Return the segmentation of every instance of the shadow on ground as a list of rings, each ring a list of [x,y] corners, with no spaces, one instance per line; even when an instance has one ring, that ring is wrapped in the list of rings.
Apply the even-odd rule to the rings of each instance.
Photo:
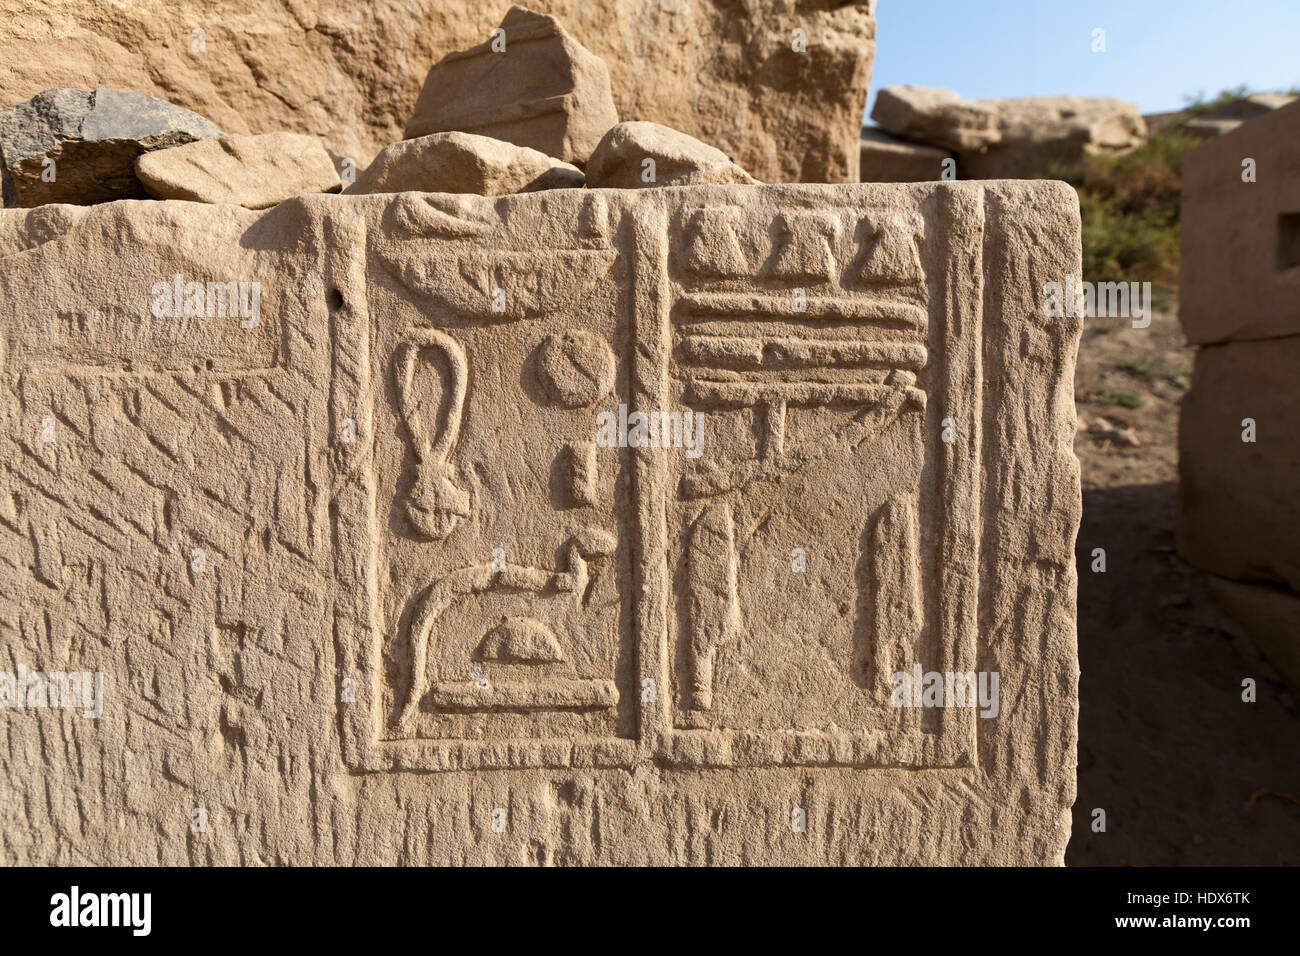
[[[1300,865],[1300,805],[1278,794],[1300,798],[1300,722],[1295,703],[1272,670],[1210,598],[1202,574],[1179,559],[1174,550],[1175,484],[1161,483],[1085,488],[1083,518],[1078,540],[1079,593],[1080,713],[1078,788],[1066,865]],[[1257,679],[1258,702],[1242,702],[1242,679]],[[1093,548],[1106,549],[1106,573],[1091,572]],[[1105,810],[1105,832],[1094,832],[1094,807]]]

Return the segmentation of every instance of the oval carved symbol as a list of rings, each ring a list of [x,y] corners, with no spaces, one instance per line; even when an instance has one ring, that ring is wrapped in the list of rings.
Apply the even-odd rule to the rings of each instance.
[[[552,335],[543,340],[537,351],[537,372],[542,389],[551,402],[562,407],[575,408],[593,405],[608,395],[614,387],[616,364],[615,355],[607,343],[592,333],[578,330],[570,330],[560,334]]]

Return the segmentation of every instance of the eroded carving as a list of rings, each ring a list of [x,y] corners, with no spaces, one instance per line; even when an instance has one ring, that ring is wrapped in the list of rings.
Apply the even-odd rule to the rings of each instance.
[[[589,579],[588,559],[610,556],[615,546],[614,537],[600,530],[589,530],[565,543],[566,570],[553,570],[499,563],[495,559],[455,571],[429,586],[413,599],[409,633],[410,687],[395,725],[398,733],[409,732],[428,685],[427,674],[430,642],[437,619],[457,600],[496,589],[554,596],[571,595],[581,600]],[[434,706],[439,703],[438,695],[448,690],[461,707],[468,698],[484,708],[533,705],[548,707],[610,706],[608,692],[594,693],[586,682],[567,682],[556,687],[504,686],[499,685],[470,698],[461,696],[469,690],[458,685],[435,687]],[[567,689],[576,693],[571,698],[562,693]],[[610,682],[599,682],[600,688],[607,688]]]
[[[405,499],[406,515],[412,526],[425,536],[437,540],[445,538],[460,519],[470,515],[470,495],[455,481],[455,469],[448,459],[458,437],[468,384],[468,368],[463,348],[449,335],[434,329],[415,330],[400,347],[394,361],[395,384],[401,415],[411,440],[416,462],[414,479]],[[432,410],[424,408],[413,393],[413,382],[420,353],[427,349],[436,349],[444,355],[448,370],[442,407]]]
[[[5,653],[33,666],[66,649],[119,690],[100,722],[63,722],[68,752],[36,745],[46,721],[13,722],[12,777],[23,805],[43,814],[47,786],[117,794],[135,778],[178,781],[227,821],[250,812],[249,832],[284,836],[274,858],[350,856],[401,807],[392,842],[446,860],[487,860],[475,837],[445,837],[444,814],[470,819],[488,783],[533,832],[595,862],[628,861],[634,845],[651,861],[704,861],[688,833],[707,833],[725,858],[789,859],[763,826],[788,819],[791,794],[809,787],[827,801],[807,814],[809,858],[872,862],[1049,862],[1058,859],[1073,794],[1073,531],[1079,515],[1068,388],[1077,323],[1043,318],[1023,277],[1078,274],[1076,199],[1061,183],[688,187],[522,196],[332,196],[296,198],[264,213],[189,204],[116,204],[49,215],[0,210],[0,316],[4,316],[0,371],[10,428],[0,429],[0,534],[16,559],[0,567]],[[148,323],[135,340],[121,339],[129,311],[147,312],[151,284],[184,278],[264,282],[261,323]],[[890,675],[923,671],[999,671],[1005,700],[998,716],[891,706]],[[693,415],[708,438],[695,449],[600,440],[598,416]],[[145,799],[124,820],[127,855],[185,861],[171,828]],[[131,775],[102,774],[74,754],[113,748],[129,739]],[[91,804],[85,833],[110,832]],[[932,842],[881,838],[931,829]],[[284,794],[249,808],[247,793]]]

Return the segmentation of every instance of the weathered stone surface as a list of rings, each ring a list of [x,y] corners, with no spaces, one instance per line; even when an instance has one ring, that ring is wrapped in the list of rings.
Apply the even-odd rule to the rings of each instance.
[[[1214,112],[1209,115],[1230,115],[1246,120],[1259,117],[1297,102],[1298,97],[1290,94],[1262,92],[1247,95],[1228,107]]]
[[[1238,130],[1198,146],[1184,157],[1181,214],[1179,321],[1189,341],[1199,344],[1300,334],[1300,102],[1243,124]],[[1253,160],[1253,182],[1246,182],[1246,160]]]
[[[86,204],[144,195],[134,172],[135,159],[143,153],[220,135],[220,130],[201,116],[143,93],[100,88],[91,91],[51,87],[27,101],[0,111],[0,194],[6,207],[28,207],[50,203]]]
[[[1208,576],[1210,591],[1217,602],[1239,625],[1244,635],[1256,645],[1293,693],[1300,694],[1300,595],[1287,589],[1257,583],[1234,581]]]
[[[332,160],[316,138],[299,134],[281,132],[246,136],[241,135],[198,141],[186,145],[144,154],[136,162],[136,175],[149,194],[159,199],[173,199],[212,203],[233,203],[253,209],[267,208],[295,195],[337,189],[341,182]]]
[[[1226,580],[1213,580],[1214,595],[1264,653],[1291,688],[1300,692],[1300,502],[1296,494],[1300,452],[1293,438],[1300,415],[1300,104],[1293,104],[1243,123],[1235,130],[1203,144],[1184,156],[1183,171],[1179,320],[1189,341],[1199,344],[1191,389],[1184,399],[1179,424],[1178,547],[1187,561]]]
[[[1055,165],[1072,163],[1091,153],[1128,151],[1146,141],[1146,125],[1137,106],[1118,99],[1068,97],[1039,97],[969,101],[948,90],[908,86],[881,89],[871,117],[890,133],[915,142],[958,152],[958,177],[976,179],[1029,178],[1047,176]]]
[[[994,111],[998,117],[999,139],[985,149],[961,152],[958,159],[958,175],[965,178],[988,179],[1041,177],[1049,175],[1055,166],[1075,163],[1090,154],[1130,151],[1146,141],[1146,125],[1137,105],[1118,99],[1061,96],[981,100],[978,104]]]
[[[944,160],[953,159],[951,151],[898,139],[877,128],[863,127],[860,149],[860,174],[863,182],[897,183],[935,181],[941,178]]]
[[[1213,138],[1231,132],[1240,126],[1244,120],[1234,119],[1218,119],[1203,117],[1197,117],[1186,121],[1180,126],[1181,130],[1189,135],[1203,139]]]
[[[30,670],[104,672],[102,714],[96,719],[34,706],[4,711],[0,863],[1061,863],[1074,793],[1077,683],[1074,538],[1081,511],[1071,383],[1080,322],[1042,317],[1041,281],[1080,273],[1078,204],[1064,183],[891,185],[719,186],[634,191],[564,190],[494,199],[464,195],[300,196],[260,214],[227,204],[117,203],[54,213],[0,210],[0,542],[0,658]],[[998,674],[984,683],[988,706],[902,707],[893,690],[912,669]]]
[[[1287,106],[1296,101],[1296,97],[1277,93],[1255,93],[1212,108],[1187,109],[1154,114],[1145,114],[1143,118],[1152,134],[1159,132],[1177,131],[1203,138],[1209,138],[1231,132],[1247,121],[1266,115],[1275,110]]]
[[[493,38],[467,50],[450,53],[430,69],[404,134],[409,139],[446,131],[461,131],[483,135],[531,148],[569,163],[584,164],[605,132],[618,122],[605,63],[571,38],[555,18],[515,6],[506,14]]]
[[[476,194],[492,196],[557,188],[581,187],[584,183],[583,172],[576,167],[533,149],[474,134],[451,132],[431,134],[387,146],[345,192],[352,194],[390,193],[409,191]]]
[[[737,165],[723,152],[679,131],[650,122],[624,122],[610,129],[593,152],[586,171],[589,187],[633,188],[722,184],[753,184],[757,181]]]
[[[1289,337],[1202,347],[1197,351],[1191,388],[1183,402],[1179,424],[1179,473],[1178,542],[1180,552],[1190,563],[1224,577],[1278,582],[1300,592],[1300,497],[1296,493],[1300,462],[1300,448],[1294,440],[1295,423],[1300,420],[1300,337]],[[1255,442],[1243,441],[1244,419],[1253,419]]]
[[[400,139],[429,68],[444,55],[485,41],[510,5],[467,0],[374,0],[363,5],[339,0],[246,0],[217,14],[208,0],[135,0],[131,3],[87,5],[83,0],[0,0],[0,106],[19,102],[52,85],[87,88],[100,85],[143,90],[199,112],[230,133],[288,130],[319,136],[331,149],[363,168],[383,146]],[[556,16],[572,36],[607,63],[619,116],[665,123],[722,149],[764,181],[857,181],[858,139],[874,52],[874,0],[832,5],[783,0],[738,6],[733,0],[529,0],[529,7]],[[791,33],[796,26],[807,33],[806,51],[794,51]]]
[[[880,89],[870,117],[884,129],[902,138],[951,150],[976,150],[997,142],[1001,137],[997,113],[986,105],[966,100],[956,93],[946,89],[901,85]]]

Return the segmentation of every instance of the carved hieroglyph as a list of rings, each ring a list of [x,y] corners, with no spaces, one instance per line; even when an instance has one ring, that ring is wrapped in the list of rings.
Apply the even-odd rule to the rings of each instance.
[[[1060,863],[1074,791],[1077,668],[1073,547],[1080,509],[1071,393],[1078,320],[1044,317],[1041,287],[1080,271],[1075,195],[1059,182],[559,191],[498,198],[428,194],[299,197],[262,214],[227,206],[142,202],[0,213],[0,370],[6,423],[0,438],[0,667],[104,673],[103,716],[37,706],[2,710],[0,857],[4,862],[437,863]],[[897,673],[997,674],[995,706],[898,706]]]

